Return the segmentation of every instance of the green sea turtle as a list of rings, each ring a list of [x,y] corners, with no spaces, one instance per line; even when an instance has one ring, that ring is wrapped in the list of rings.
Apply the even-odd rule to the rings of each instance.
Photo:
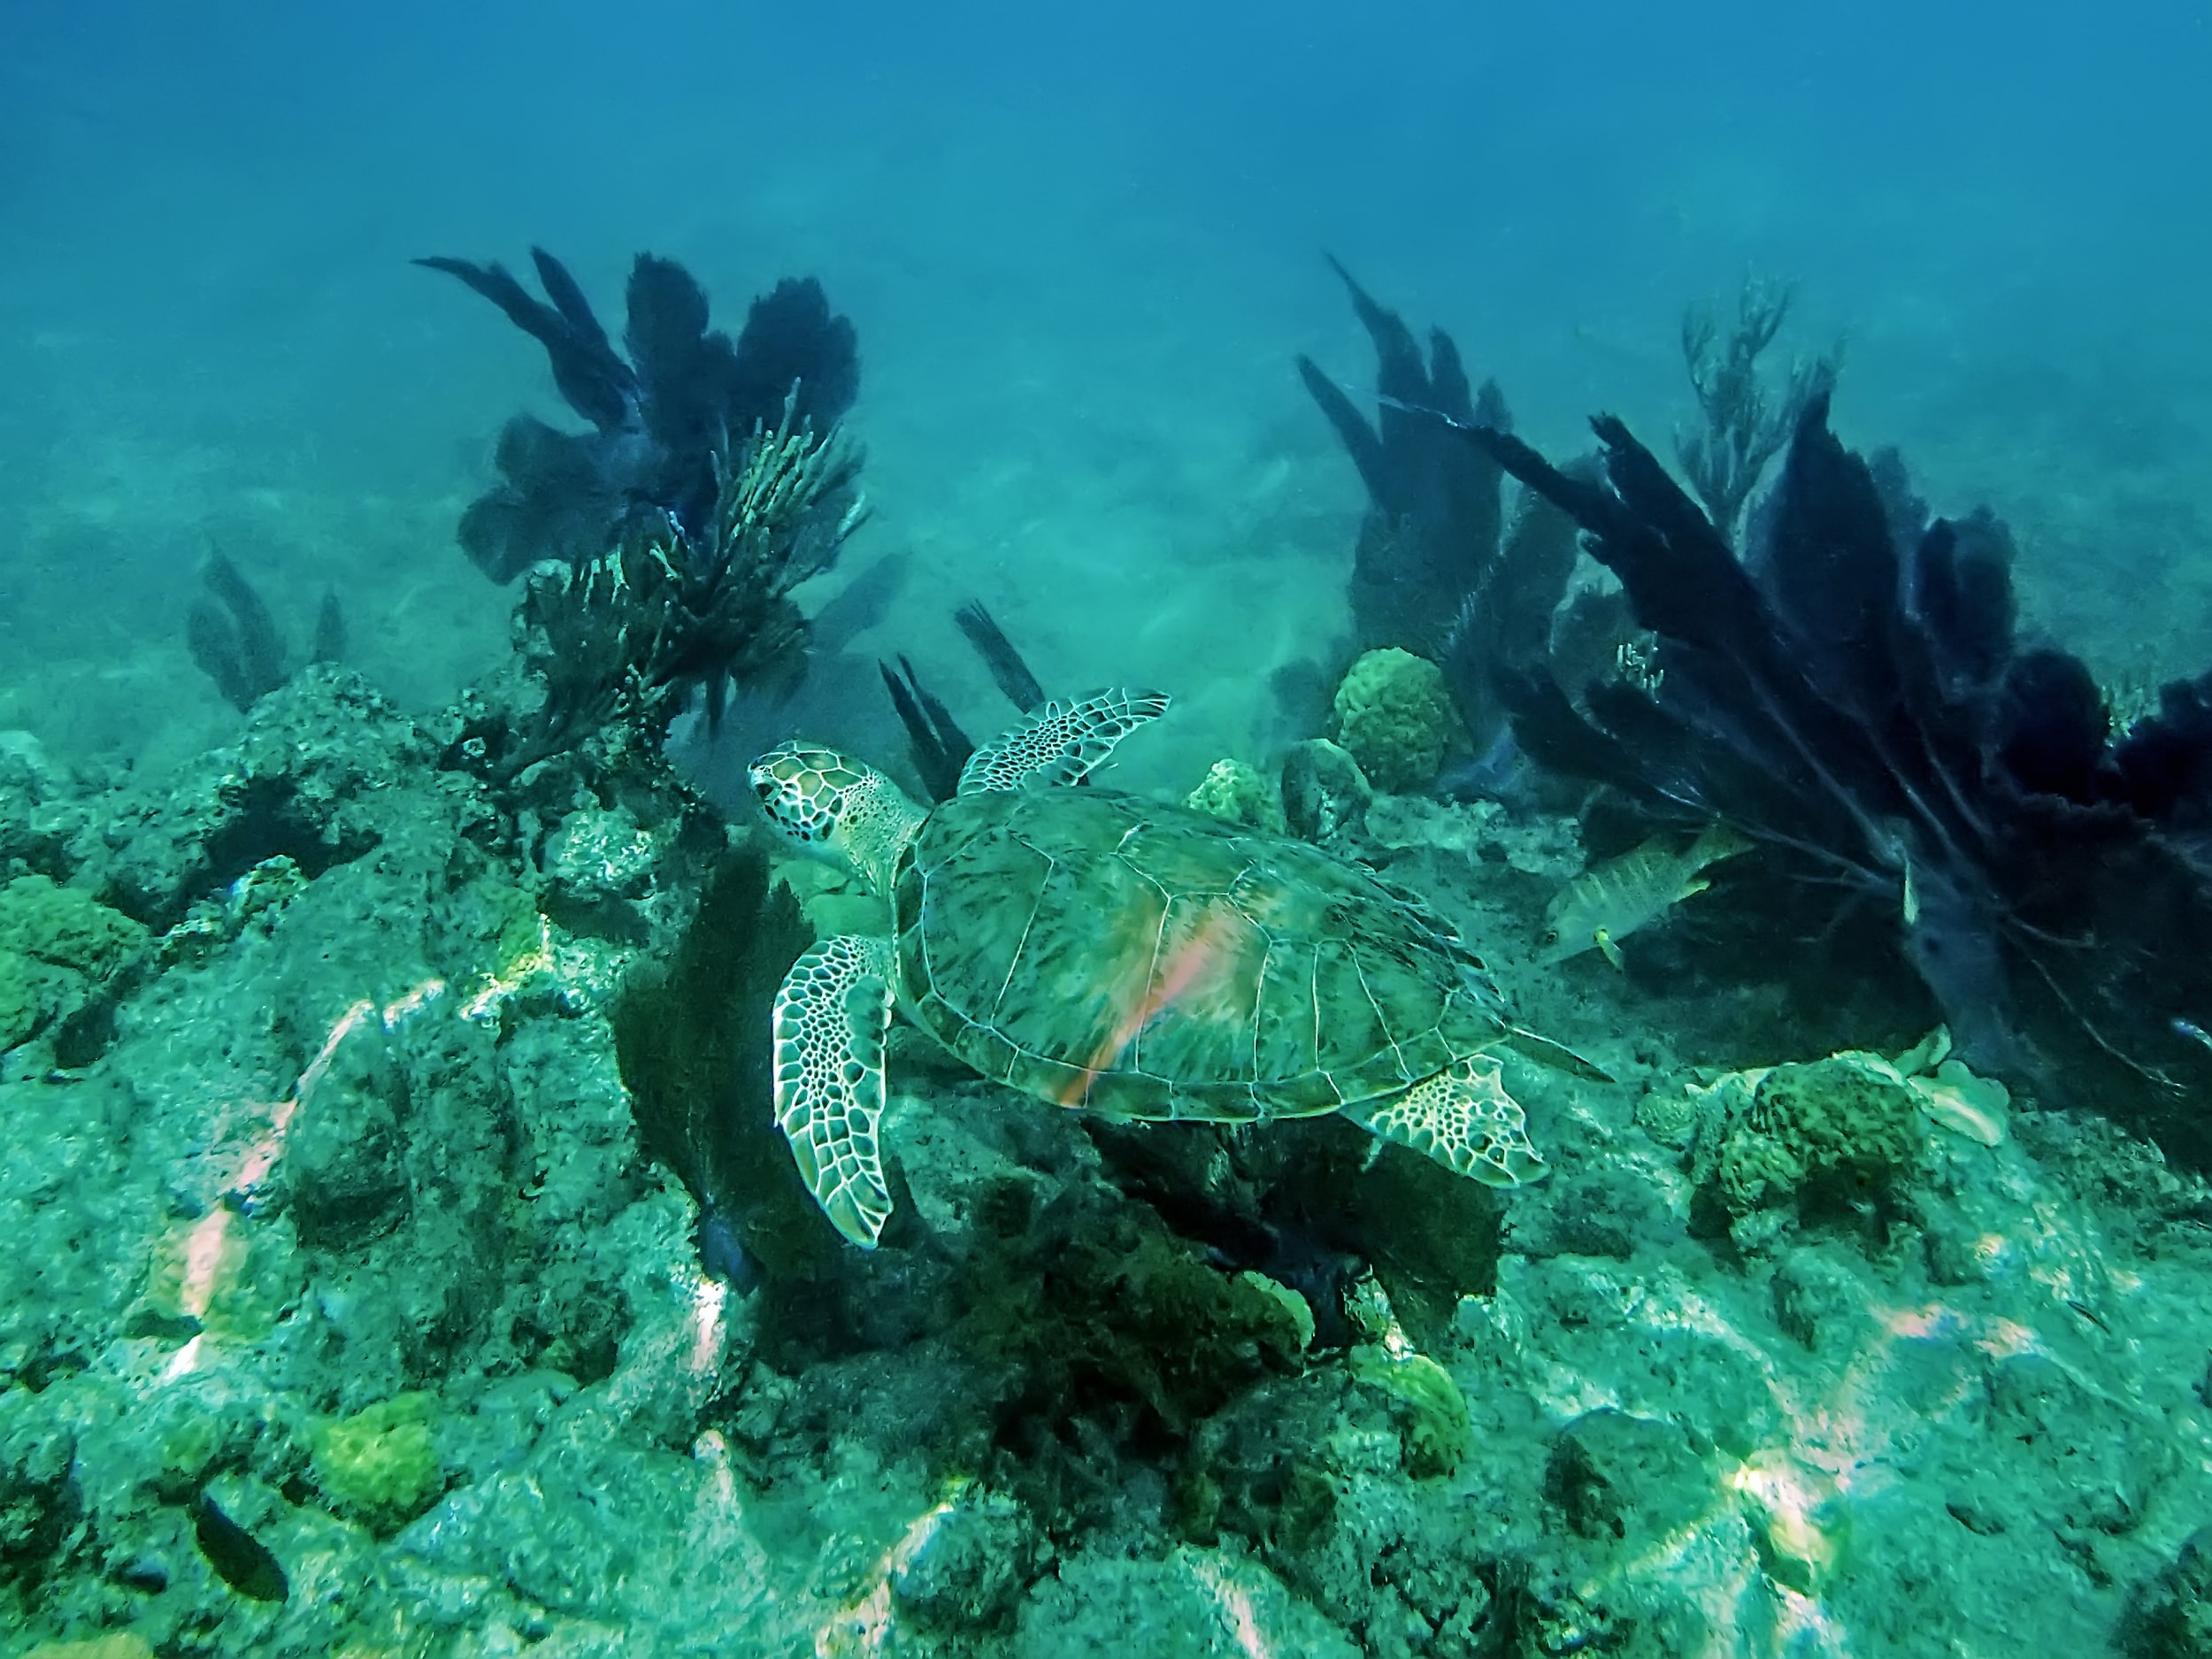
[[[1502,1041],[1581,1070],[1587,1063],[1511,1024],[1484,964],[1422,901],[1320,849],[1127,794],[1073,787],[1133,729],[1164,712],[1166,697],[1119,689],[1042,707],[967,761],[954,798],[926,810],[876,771],[823,748],[787,742],[754,763],[749,776],[771,820],[789,837],[845,861],[892,904],[893,936],[833,936],[805,951],[785,979],[773,1010],[774,1109],[808,1187],[841,1233],[872,1248],[891,1210],[877,1138],[885,1097],[885,1036],[895,1005],[979,1072],[1049,1102],[1120,1118],[1245,1123],[1334,1112],[1494,1187],[1516,1187],[1546,1172],[1488,1050]]]

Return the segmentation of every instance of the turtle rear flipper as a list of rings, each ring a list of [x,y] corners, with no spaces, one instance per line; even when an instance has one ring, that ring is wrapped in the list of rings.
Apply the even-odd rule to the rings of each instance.
[[[1048,702],[969,758],[960,774],[958,795],[1021,789],[1036,785],[1071,785],[1079,781],[1103,761],[1125,735],[1164,712],[1170,701],[1163,693],[1118,688],[1102,691],[1071,703]]]
[[[1596,1063],[1562,1043],[1516,1025],[1506,1026],[1502,1041],[1525,1058],[1558,1068],[1586,1081],[1611,1084],[1620,1080]],[[1611,941],[1601,940],[1601,949]]]
[[[884,1067],[886,1035],[895,1001],[893,945],[888,940],[847,934],[821,941],[799,956],[780,988],[773,1010],[774,1110],[808,1189],[840,1232],[864,1248],[873,1248],[892,1208],[881,1164],[878,1132],[886,1096]]]
[[[1460,1061],[1404,1092],[1377,1103],[1347,1104],[1341,1114],[1383,1138],[1406,1145],[1460,1174],[1493,1187],[1511,1187],[1540,1179],[1549,1169],[1526,1136],[1525,1111],[1504,1088],[1496,1062],[1479,1056]]]

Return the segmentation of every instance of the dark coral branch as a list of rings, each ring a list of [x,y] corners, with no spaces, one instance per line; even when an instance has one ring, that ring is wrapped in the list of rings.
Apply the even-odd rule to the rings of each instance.
[[[897,670],[879,661],[879,668],[909,741],[910,755],[931,799],[946,800],[956,792],[960,772],[976,746],[942,701],[926,688],[910,660],[902,655]],[[1021,654],[984,605],[972,600],[955,611],[955,623],[984,663],[998,688],[1018,712],[1033,710],[1047,701],[1042,686]]]
[[[413,264],[453,276],[498,308],[511,321],[545,347],[557,390],[569,405],[602,432],[616,432],[636,424],[641,392],[635,374],[617,355],[579,287],[563,265],[542,249],[532,249],[532,257],[553,304],[538,301],[498,262],[480,265],[443,257],[419,257]]]
[[[1309,358],[1298,358],[1299,373],[1357,468],[1368,495],[1348,590],[1356,640],[1363,649],[1397,647],[1439,661],[1477,752],[1494,753],[1505,729],[1495,676],[1519,672],[1548,650],[1553,615],[1565,594],[1576,556],[1572,521],[1535,495],[1525,496],[1509,523],[1502,495],[1502,472],[1492,457],[1460,435],[1473,426],[1502,432],[1510,419],[1494,381],[1472,389],[1457,348],[1448,333],[1432,329],[1426,351],[1404,319],[1379,303],[1332,258],[1377,354],[1375,414],[1372,423],[1347,394]]]
[[[765,1104],[772,1096],[773,1064],[768,1014],[781,977],[812,935],[788,887],[778,883],[757,841],[733,848],[709,879],[671,961],[642,965],[626,982],[611,1012],[619,1064],[644,1148],[676,1173],[698,1202],[701,1256],[707,1270],[744,1288],[764,1272],[773,1298],[806,1289],[834,1236],[819,1227]]]
[[[211,549],[201,573],[209,595],[194,600],[187,614],[187,642],[196,664],[214,681],[226,700],[242,711],[291,677],[291,657],[272,614],[258,591],[226,555]],[[335,595],[326,595],[319,610],[309,661],[336,661],[344,653],[343,614]]]
[[[1396,647],[1431,656],[1439,651],[1446,628],[1496,553],[1503,528],[1500,470],[1486,456],[1455,438],[1453,428],[1476,423],[1502,428],[1509,419],[1494,382],[1473,391],[1450,335],[1434,329],[1425,353],[1409,325],[1363,289],[1340,263],[1330,259],[1372,342],[1377,357],[1375,419],[1371,424],[1340,387],[1308,357],[1296,360],[1301,377],[1356,463],[1369,498],[1349,594],[1361,648]]]
[[[956,792],[960,772],[977,747],[943,702],[923,685],[910,660],[902,655],[896,668],[879,661],[879,670],[909,740],[910,753],[929,800],[949,800]]]
[[[1969,1050],[1983,1063],[2039,1076],[2118,1061],[2134,1083],[2205,1073],[2195,1010],[2212,1007],[2212,967],[2185,940],[2211,926],[2212,723],[2205,681],[2168,687],[2162,709],[2115,741],[2096,682],[2071,655],[2018,639],[2008,537],[1986,514],[1924,525],[1896,478],[1847,450],[1826,428],[1827,397],[1813,395],[1801,413],[1753,549],[1739,562],[1720,530],[1617,419],[1599,419],[1602,474],[1573,477],[1504,433],[1474,431],[1469,438],[1581,525],[1589,551],[1621,578],[1640,623],[1660,635],[1647,678],[1595,684],[1577,702],[1535,674],[1515,681],[1517,733],[1538,759],[1615,784],[1661,812],[1717,814],[1786,853],[1799,869],[1824,869],[1895,904],[1901,948]],[[2212,1155],[2212,1136],[2188,1129],[2192,1156]]]
[[[1770,396],[1759,369],[1760,360],[1778,334],[1794,301],[1794,287],[1747,280],[1740,296],[1735,324],[1723,335],[1718,318],[1710,309],[1686,312],[1681,334],[1685,364],[1701,412],[1702,428],[1676,434],[1677,457],[1686,476],[1717,527],[1732,536],[1745,505],[1770,464],[1789,441],[1809,402],[1832,390],[1839,364],[1834,355],[1793,364],[1778,396]]]
[[[1025,713],[1036,709],[1047,700],[1043,687],[1019,652],[986,607],[979,602],[970,601],[955,611],[955,623],[984,663],[997,687],[1017,711]]]
[[[593,430],[569,434],[527,415],[513,417],[502,430],[495,459],[501,480],[467,509],[459,526],[463,549],[489,577],[504,583],[547,558],[580,567],[626,536],[672,517],[687,535],[704,535],[718,495],[717,460],[757,426],[772,425],[796,385],[798,421],[825,433],[841,422],[858,393],[859,365],[853,325],[832,312],[818,282],[787,279],[753,303],[737,341],[711,327],[706,292],[679,263],[647,253],[635,257],[626,293],[625,357],[616,350],[573,276],[549,253],[532,251],[548,301],[537,300],[503,266],[440,257],[415,261],[462,280],[544,346],[557,390]]]
[[[801,398],[794,388],[775,427],[757,426],[733,465],[716,464],[717,495],[704,533],[691,533],[672,515],[652,526],[636,526],[614,549],[580,568],[554,567],[534,573],[518,612],[524,656],[546,688],[534,715],[511,731],[472,733],[493,776],[509,778],[618,726],[648,747],[658,747],[673,716],[695,693],[703,695],[710,718],[718,718],[730,687],[789,687],[803,670],[808,624],[791,596],[795,587],[828,568],[867,511],[856,488],[861,457],[837,429],[820,436],[797,412]]]

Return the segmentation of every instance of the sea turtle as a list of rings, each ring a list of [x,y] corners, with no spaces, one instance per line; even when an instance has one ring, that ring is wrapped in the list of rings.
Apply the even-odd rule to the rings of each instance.
[[[1484,964],[1424,902],[1359,866],[1311,847],[1125,793],[1075,787],[1130,731],[1165,711],[1165,696],[1113,689],[1077,701],[1048,703],[966,762],[954,798],[926,810],[877,771],[820,747],[788,742],[759,757],[749,776],[769,818],[785,834],[849,863],[893,907],[893,936],[842,935],[817,942],[792,967],[773,1005],[774,1109],[808,1187],[841,1233],[872,1248],[892,1208],[879,1149],[886,1033],[895,1005],[979,1072],[1051,1103],[1121,1118],[1245,1123],[1334,1112],[1493,1187],[1519,1186],[1546,1173],[1488,1049],[1503,1041],[1580,1070],[1587,1063],[1511,1024]]]

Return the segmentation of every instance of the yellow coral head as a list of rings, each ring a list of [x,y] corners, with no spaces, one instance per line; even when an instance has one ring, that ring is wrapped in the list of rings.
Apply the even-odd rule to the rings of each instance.
[[[855,869],[879,892],[887,890],[889,874],[897,855],[925,815],[888,779],[875,770],[828,749],[795,742],[785,743],[760,757],[749,769],[750,781],[771,824],[795,841],[818,849]]]

